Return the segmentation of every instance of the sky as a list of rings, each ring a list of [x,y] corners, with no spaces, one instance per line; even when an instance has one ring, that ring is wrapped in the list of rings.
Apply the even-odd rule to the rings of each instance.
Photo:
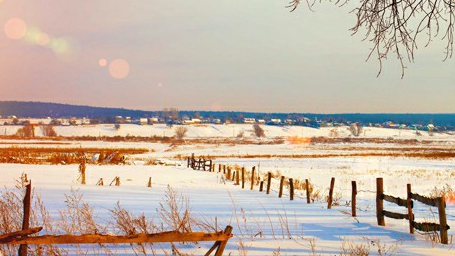
[[[50,0],[31,1],[23,0],[0,0],[0,100],[34,101],[147,110],[161,110],[172,107],[182,110],[325,113],[453,113],[455,108],[455,62],[454,58],[444,61],[444,45],[439,35],[428,47],[419,47],[414,62],[406,64],[405,76],[401,80],[401,70],[394,56],[388,56],[381,75],[377,77],[379,65],[376,59],[366,60],[372,44],[359,35],[352,36],[349,30],[357,22],[351,6],[337,7],[330,3],[318,3],[311,12],[303,4],[292,14],[286,7],[288,0],[261,1],[257,0],[236,0],[222,1],[194,0],[190,1],[142,0],[127,1],[111,0],[72,1]]]

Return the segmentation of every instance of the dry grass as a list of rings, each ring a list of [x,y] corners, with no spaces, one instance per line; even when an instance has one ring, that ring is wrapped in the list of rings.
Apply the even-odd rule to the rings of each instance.
[[[66,148],[52,147],[26,147],[12,146],[4,148],[0,151],[0,163],[10,163],[33,164],[76,164],[80,162],[81,155],[84,155],[90,159],[94,154],[100,154],[99,163],[104,163],[103,161],[106,157],[115,153],[115,154],[109,163],[116,164],[121,163],[123,155],[148,153],[151,150],[143,148],[92,148],[70,147]]]

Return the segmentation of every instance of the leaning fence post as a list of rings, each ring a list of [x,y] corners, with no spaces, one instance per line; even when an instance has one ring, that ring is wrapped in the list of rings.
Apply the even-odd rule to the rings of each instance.
[[[149,177],[149,181],[148,182],[147,187],[152,187],[152,177]]]
[[[307,179],[305,179],[306,186],[306,190],[307,204],[310,204],[311,197],[310,192],[310,187],[309,180]]]
[[[294,200],[294,188],[293,179],[291,178],[289,179],[290,189],[290,199],[291,201]]]
[[[351,203],[352,213],[352,217],[356,217],[356,202],[357,188],[356,181],[351,181],[352,189]]]
[[[272,173],[268,172],[267,179],[267,189],[266,194],[270,194],[271,184],[271,174]]]
[[[407,184],[407,206],[409,219],[409,223],[410,233],[413,234],[414,232],[414,223],[413,225],[414,220],[414,216],[412,210],[413,205],[412,198],[411,184]]]
[[[279,191],[279,193],[278,197],[281,198],[283,193],[284,179],[286,178],[283,176],[281,176]]]
[[[23,217],[22,230],[30,229],[29,228],[30,213],[31,199],[31,180],[27,186],[26,184],[26,192],[25,196],[23,200],[23,207],[24,205],[23,212]],[[27,256],[28,251],[28,247],[27,244],[21,244],[18,251],[18,255],[21,256]]]
[[[448,244],[447,224],[446,214],[445,209],[445,196],[443,195],[439,198],[438,203],[438,210],[440,229],[440,233],[441,243],[444,244]]]
[[[222,256],[222,255],[227,244],[228,240],[224,240],[226,241],[222,241],[218,247],[215,253],[215,256]],[[231,235],[232,231],[233,228],[231,226],[227,226],[223,232],[229,236]]]
[[[376,181],[376,185],[377,189],[376,194],[376,212],[378,225],[383,226],[385,226],[385,222],[383,212],[383,192],[384,194],[383,185],[383,178],[377,178]]]
[[[331,209],[332,205],[333,197],[333,193],[335,182],[335,178],[333,177],[332,176],[331,181],[329,192],[328,199],[328,204],[327,209]]]
[[[252,170],[251,181],[251,185],[250,190],[253,190],[254,186],[255,176],[255,166],[253,166]]]

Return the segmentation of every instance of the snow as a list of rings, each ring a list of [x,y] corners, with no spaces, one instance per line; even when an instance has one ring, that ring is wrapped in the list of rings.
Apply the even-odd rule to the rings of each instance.
[[[0,188],[13,189],[22,172],[27,174],[37,194],[41,196],[52,216],[57,219],[60,210],[65,208],[65,196],[75,189],[93,206],[100,222],[107,221],[110,217],[109,209],[113,209],[117,202],[137,215],[144,213],[158,224],[160,220],[157,210],[165,198],[168,185],[188,198],[193,216],[218,224],[219,230],[228,225],[233,226],[234,237],[229,241],[224,255],[259,255],[339,255],[351,246],[364,246],[373,255],[454,255],[453,246],[434,243],[424,233],[409,234],[408,221],[386,219],[386,227],[376,225],[375,208],[375,181],[377,177],[384,177],[384,193],[402,198],[406,197],[406,184],[411,182],[413,191],[423,195],[429,195],[435,187],[453,186],[455,179],[455,159],[432,159],[392,157],[357,156],[313,158],[274,157],[274,155],[311,154],[324,154],[328,152],[345,152],[348,147],[358,147],[353,152],[376,147],[400,148],[400,145],[347,144],[319,145],[296,145],[288,143],[271,145],[245,144],[216,144],[188,143],[180,145],[171,145],[162,143],[67,142],[52,146],[63,147],[134,147],[151,149],[150,153],[130,157],[136,165],[86,165],[87,186],[77,183],[78,165],[32,165],[0,164]],[[186,161],[175,160],[175,155],[190,156],[191,154],[216,156],[214,164],[225,164],[243,166],[249,170],[255,165],[261,176],[269,172],[278,172],[285,177],[303,180],[308,179],[323,196],[327,194],[331,176],[336,178],[335,189],[340,205],[328,210],[325,202],[306,203],[304,191],[297,191],[295,200],[290,202],[288,192],[278,199],[278,180],[274,179],[270,196],[258,191],[257,185],[252,192],[247,185],[244,189],[222,178],[222,174],[193,170],[186,167]],[[57,134],[63,135],[142,136],[169,136],[174,133],[168,127],[159,125],[148,126],[124,125],[117,131],[110,125],[56,127]],[[209,125],[205,126],[188,126],[188,138],[235,137],[242,129],[247,137],[252,131],[251,125]],[[440,145],[452,149],[454,140],[451,136],[443,134],[416,136],[414,131],[373,128],[368,128],[364,136],[375,138],[385,138],[392,137],[435,140]],[[328,136],[331,128],[316,129],[303,127],[290,127],[264,126],[267,137],[301,136],[305,137]],[[417,203],[414,212],[418,219],[437,222],[437,209]],[[202,256],[214,243],[205,242],[181,246],[181,252]],[[357,218],[350,217],[350,187],[352,179],[357,181]],[[446,209],[449,226],[455,227],[455,205],[450,201]],[[163,160],[163,165],[142,165],[148,157]],[[126,246],[117,248],[116,255],[136,255]],[[406,210],[385,202],[385,210],[402,212]],[[5,147],[25,141],[2,140],[0,146]],[[107,186],[117,176],[121,178],[121,187]],[[14,133],[14,126],[2,126],[0,130],[7,129],[6,133]],[[235,156],[247,154],[260,156],[253,158],[239,158]],[[27,141],[27,146],[43,147],[33,141]],[[100,177],[104,180],[105,186],[95,186]],[[146,185],[150,176],[153,184],[150,189]],[[449,229],[449,244],[455,231]]]

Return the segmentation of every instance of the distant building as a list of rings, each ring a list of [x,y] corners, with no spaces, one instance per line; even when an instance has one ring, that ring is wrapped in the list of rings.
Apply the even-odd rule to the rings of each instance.
[[[255,118],[244,118],[244,123],[247,124],[254,124],[256,122]]]

